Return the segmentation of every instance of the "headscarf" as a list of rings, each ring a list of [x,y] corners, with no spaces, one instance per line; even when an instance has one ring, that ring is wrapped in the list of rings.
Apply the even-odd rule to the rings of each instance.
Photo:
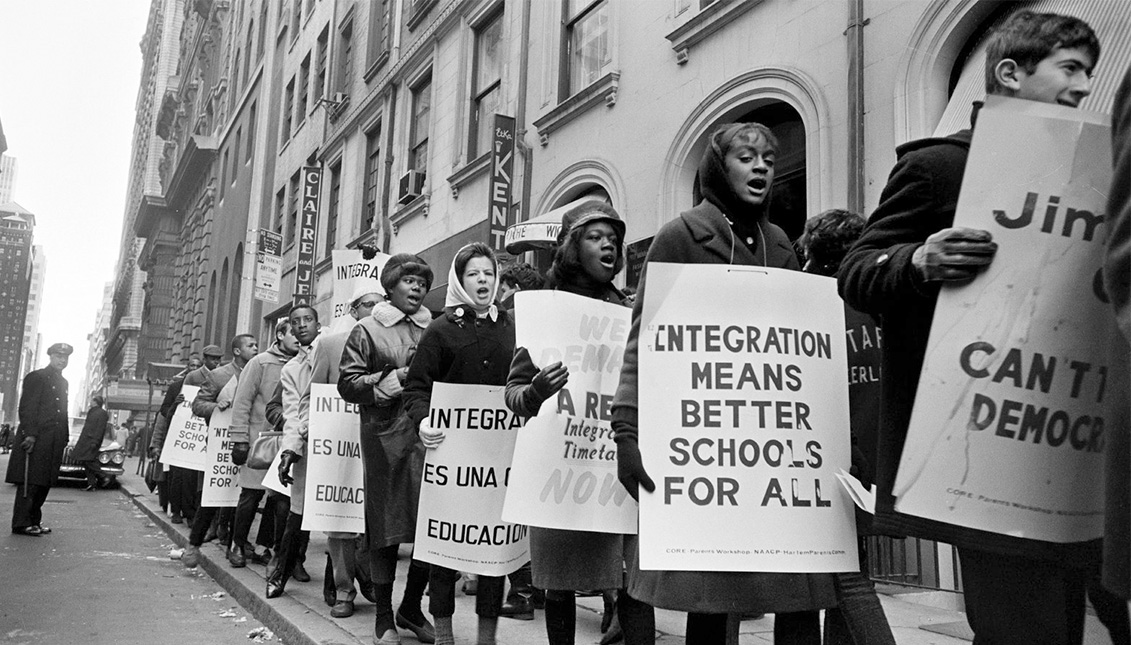
[[[496,277],[492,289],[489,307],[483,312],[478,311],[471,296],[467,293],[462,284],[462,276],[457,275],[456,262],[454,258],[449,270],[447,291],[445,302],[445,308],[456,308],[454,312],[457,317],[461,317],[465,314],[461,308],[465,306],[474,311],[479,317],[487,316],[493,321],[497,321],[498,309],[495,303],[498,289],[498,276],[499,272],[497,260],[491,259],[494,265]],[[456,258],[465,249],[472,245],[463,246],[456,254]]]

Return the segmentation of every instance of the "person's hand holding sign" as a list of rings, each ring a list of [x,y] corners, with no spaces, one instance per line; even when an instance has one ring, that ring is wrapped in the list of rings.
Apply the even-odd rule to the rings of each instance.
[[[444,432],[440,429],[432,428],[429,420],[426,418],[420,422],[419,431],[419,435],[424,446],[428,449],[434,449],[440,445],[444,440],[446,436]]]
[[[997,249],[997,244],[993,242],[991,234],[986,231],[961,227],[954,227],[941,230],[929,236],[921,247],[916,249],[912,257],[912,263],[921,278],[927,282],[952,281],[963,281],[972,279],[992,262]]]
[[[655,484],[644,468],[635,433],[617,438],[617,463],[618,479],[627,490],[634,500],[639,501],[638,485],[651,494],[655,489]]]
[[[550,397],[564,387],[568,380],[568,369],[559,361],[547,366],[539,371],[532,381],[532,384],[538,394],[545,399]]]

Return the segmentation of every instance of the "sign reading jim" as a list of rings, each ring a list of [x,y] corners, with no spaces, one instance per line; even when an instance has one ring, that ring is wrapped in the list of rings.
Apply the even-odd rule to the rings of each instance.
[[[640,492],[640,562],[643,569],[718,571],[802,572],[856,571],[859,567],[853,505],[835,477],[836,470],[851,466],[844,311],[833,279],[774,268],[652,263],[647,268],[648,297],[641,318],[639,353],[639,443],[644,466],[658,485],[655,493]],[[702,285],[711,285],[714,293],[743,294],[742,298],[703,298]]]
[[[990,266],[970,283],[946,287],[940,291],[908,433],[894,488],[897,511],[970,528],[1051,542],[1085,541],[1103,534],[1103,451],[1105,440],[1104,405],[1115,369],[1125,369],[1126,355],[1112,351],[1109,341],[1117,332],[1099,278],[1106,232],[1103,210],[1110,181],[1110,134],[1106,116],[1054,105],[991,97],[979,115],[953,225],[990,231],[999,248]]]
[[[321,167],[303,167],[301,171],[303,177],[300,214],[297,241],[298,247],[296,259],[294,305],[309,305],[313,303],[314,291],[314,263],[318,205],[321,177]]]

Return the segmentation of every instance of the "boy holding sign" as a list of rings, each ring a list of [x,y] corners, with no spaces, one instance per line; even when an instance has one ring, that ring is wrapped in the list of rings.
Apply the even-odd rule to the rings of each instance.
[[[992,263],[997,247],[988,231],[952,226],[971,141],[971,129],[947,137],[911,142],[898,149],[899,159],[863,234],[846,258],[839,278],[840,291],[850,306],[882,317],[884,338],[882,368],[885,379],[877,453],[877,530],[949,542],[959,547],[969,622],[977,642],[1060,643],[1079,642],[1083,625],[1083,581],[1094,544],[1062,544],[1012,537],[895,513],[893,486],[907,434],[940,285],[969,282]],[[1072,17],[1023,11],[1013,15],[992,35],[987,49],[986,80],[988,94],[1075,107],[1091,92],[1091,74],[1101,53],[1098,41],[1089,25]]]

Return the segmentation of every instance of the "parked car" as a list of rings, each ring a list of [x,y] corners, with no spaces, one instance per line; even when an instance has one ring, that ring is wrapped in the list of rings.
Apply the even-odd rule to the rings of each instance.
[[[116,441],[105,438],[99,450],[98,459],[99,469],[104,485],[112,485],[118,476],[124,474],[125,451],[123,447]],[[86,480],[86,472],[83,465],[75,462],[71,457],[71,453],[80,435],[85,419],[80,417],[72,417],[71,421],[68,444],[64,451],[60,472],[60,478]]]

